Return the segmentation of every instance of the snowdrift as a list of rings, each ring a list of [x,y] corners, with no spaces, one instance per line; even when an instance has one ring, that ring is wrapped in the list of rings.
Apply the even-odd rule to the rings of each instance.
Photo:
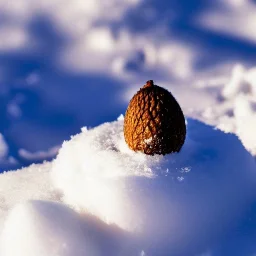
[[[123,118],[119,117],[118,121],[103,124],[91,130],[83,128],[81,133],[64,142],[56,159],[50,164],[46,163],[41,168],[45,166],[45,172],[40,173],[36,165],[22,171],[17,172],[15,178],[10,179],[11,173],[2,174],[0,180],[6,184],[0,199],[0,206],[3,210],[1,220],[5,219],[1,241],[1,256],[30,255],[136,255],[198,255],[213,247],[224,238],[227,231],[232,230],[254,198],[255,174],[255,160],[245,149],[235,135],[226,133],[193,119],[187,119],[187,136],[186,141],[180,153],[163,156],[149,156],[131,151],[125,143],[123,136]],[[26,194],[20,194],[24,181],[22,177],[30,172],[27,183],[31,183],[41,180],[38,186],[28,189]],[[46,182],[46,186],[40,185]]]

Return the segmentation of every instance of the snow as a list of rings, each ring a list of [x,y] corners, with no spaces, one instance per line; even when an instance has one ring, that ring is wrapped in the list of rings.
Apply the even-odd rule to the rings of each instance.
[[[186,255],[190,252],[198,255],[203,253],[208,247],[213,248],[226,236],[222,229],[232,230],[255,198],[255,160],[245,149],[235,135],[225,133],[194,119],[187,119],[187,137],[181,152],[164,156],[150,156],[131,151],[125,143],[123,135],[123,119],[121,115],[117,121],[106,123],[92,129],[83,128],[81,132],[63,143],[56,159],[51,163],[36,165],[14,172],[7,172],[0,176],[1,197],[0,204],[2,225],[1,248],[1,256],[18,255],[107,255]]]
[[[242,95],[236,99],[235,104],[235,108],[234,113],[236,121],[237,131],[238,136],[240,137],[242,142],[247,149],[250,150],[253,155],[256,155],[256,138],[255,134],[256,124],[256,119],[255,106],[256,102],[251,102],[247,100],[246,96]]]
[[[40,165],[32,165],[28,168],[25,168],[16,172],[17,171],[11,171],[1,174],[0,185],[0,219],[1,231],[7,213],[17,204],[25,202],[30,199],[53,200],[59,197],[58,193],[54,191],[53,187],[51,184],[49,176],[50,163],[45,163]]]
[[[35,162],[42,162],[42,157],[35,157],[38,151],[46,152],[60,144],[72,134],[76,134],[82,126],[92,127],[114,119],[120,113],[124,112],[131,95],[149,79],[154,79],[156,83],[167,88],[174,93],[181,103],[186,115],[218,127],[229,132],[238,133],[237,122],[233,116],[235,105],[230,97],[224,99],[226,87],[235,93],[232,88],[234,78],[242,87],[242,91],[255,87],[253,69],[255,57],[255,50],[252,44],[243,41],[243,33],[253,37],[253,22],[246,22],[246,26],[237,26],[221,20],[239,17],[239,25],[245,16],[253,20],[255,5],[252,1],[208,1],[201,1],[197,4],[186,1],[158,1],[128,0],[124,1],[110,0],[105,4],[98,0],[82,2],[78,0],[72,1],[47,0],[36,3],[32,0],[9,1],[8,6],[4,0],[0,0],[0,34],[4,34],[0,43],[0,118],[0,131],[5,138],[10,149],[8,157],[16,158],[16,165],[0,162],[1,170],[17,169]],[[211,19],[211,13],[217,14],[218,19],[212,19],[221,24],[221,28],[230,26],[228,31],[237,35],[237,40],[230,38],[230,33],[216,31],[207,26],[205,19]],[[240,83],[230,71],[237,63],[242,67],[241,76],[246,82]],[[34,157],[24,158],[19,154],[21,149],[33,153]],[[52,155],[48,158],[46,153],[43,160],[51,160]],[[249,152],[255,152],[250,144]],[[215,88],[208,88],[215,83]],[[236,68],[235,74],[241,72]],[[93,111],[83,111],[86,109],[93,109]],[[201,83],[200,89],[196,86]],[[192,13],[191,8],[195,9]]]
[[[10,166],[10,164],[12,165],[16,165],[16,159],[11,156],[9,156],[9,148],[5,139],[3,135],[0,132],[0,161],[1,165],[4,169],[5,166],[6,168]],[[2,171],[0,167],[0,172]]]
[[[19,150],[19,154],[22,158],[30,160],[34,160],[35,161],[39,159],[43,159],[42,160],[53,157],[56,155],[59,149],[59,147],[57,146],[52,148],[51,148],[47,151],[40,151],[32,153],[27,151],[28,150],[22,149]]]
[[[217,95],[217,97],[224,96],[223,103],[216,107],[210,107],[205,110],[204,115],[205,119],[212,120],[208,122],[214,124],[221,129],[227,132],[232,132],[238,135],[238,136],[246,148],[254,155],[256,155],[255,130],[256,125],[255,108],[256,101],[255,84],[255,69],[253,68],[247,70],[243,65],[237,64],[239,65],[234,66],[230,79],[226,83],[222,90],[221,95]]]
[[[45,255],[77,255],[86,253],[96,255],[174,255],[219,256],[223,255],[252,256],[256,251],[255,163],[256,151],[256,111],[255,24],[256,2],[252,0],[200,0],[196,1],[138,0],[81,1],[53,0],[38,1],[28,0],[0,0],[0,174],[0,203],[0,235],[3,230],[1,250],[4,255]],[[126,146],[122,137],[122,115],[117,121],[112,122],[120,113],[124,114],[129,101],[136,91],[149,79],[171,91],[180,104],[188,122],[188,136],[182,151],[178,154],[162,157],[158,156],[150,157],[131,152]]]
[[[79,218],[75,212],[61,204],[43,201],[29,201],[19,205],[18,204],[8,217],[3,230],[2,253],[1,255],[24,255],[31,256],[35,254],[39,256],[50,255],[59,255],[68,256],[75,255],[79,256],[86,255],[98,255],[96,246],[89,240],[91,240],[89,232],[83,232]],[[14,242],[16,246],[9,246]]]
[[[8,153],[8,147],[6,143],[2,134],[0,132],[0,158],[2,158],[6,157],[6,156]]]
[[[83,216],[78,215],[75,211],[62,204],[50,201],[35,200],[19,204],[14,208],[8,217],[3,230],[2,250],[0,255],[24,255],[31,256],[36,254],[40,256],[49,255],[58,255],[69,256],[76,255],[80,256],[93,255],[97,256],[104,255],[132,255],[136,256],[143,255],[134,245],[133,240],[121,230],[116,227],[107,225],[92,216],[84,214]],[[15,241],[17,241],[16,247],[10,246]]]
[[[230,35],[250,41],[255,42],[256,38],[253,32],[255,29],[255,13],[256,9],[253,1],[247,0],[228,0],[230,1],[223,0],[219,0],[220,4],[224,4],[225,8],[216,8],[207,12],[203,13],[198,19],[199,22],[202,26],[214,31],[218,31]]]
[[[11,50],[19,48],[24,48],[27,43],[28,45],[28,40],[29,40],[28,36],[22,27],[16,26],[6,26],[0,28],[0,36],[2,39],[0,42],[0,50]]]
[[[63,201],[79,212],[89,212],[109,224],[115,224],[124,229],[137,235],[142,239],[143,249],[153,255],[159,250],[163,250],[163,255],[169,255],[178,251],[183,255],[196,245],[203,246],[201,237],[204,233],[204,240],[211,236],[220,236],[220,230],[234,221],[246,203],[250,201],[254,184],[255,161],[241,145],[236,136],[222,132],[195,120],[188,119],[188,135],[184,146],[179,154],[173,154],[166,156],[149,156],[131,151],[124,142],[122,120],[116,122],[104,124],[91,130],[87,130],[75,136],[69,141],[64,143],[53,165],[52,174],[54,183],[63,193]],[[182,248],[184,242],[187,249]],[[193,232],[197,229],[197,235]]]

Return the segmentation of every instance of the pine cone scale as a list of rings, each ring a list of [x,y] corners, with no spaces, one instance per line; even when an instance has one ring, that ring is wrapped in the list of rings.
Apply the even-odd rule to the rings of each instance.
[[[148,155],[161,154],[166,154],[174,152],[179,152],[185,140],[186,133],[185,118],[179,105],[171,93],[161,87],[154,85],[152,79],[134,95],[130,102],[125,115],[124,126],[124,134],[125,140],[129,147],[135,151],[141,151]]]

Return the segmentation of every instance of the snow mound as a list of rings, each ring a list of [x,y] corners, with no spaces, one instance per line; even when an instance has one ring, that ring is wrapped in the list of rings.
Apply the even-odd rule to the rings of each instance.
[[[248,101],[246,96],[245,95],[242,95],[238,96],[235,102],[234,114],[236,119],[237,133],[245,147],[252,153],[252,155],[256,156],[256,138],[255,134],[256,128],[256,102],[252,102]]]
[[[82,229],[78,214],[61,203],[47,201],[29,201],[15,207],[9,215],[5,223],[4,229],[2,234],[1,255],[8,256],[18,256],[22,255],[31,256],[35,255],[40,256],[52,255],[71,256],[99,255],[95,246],[91,240],[90,235]],[[11,246],[14,242],[15,246]]]
[[[37,200],[34,200],[16,205],[8,216],[3,229],[0,245],[0,256],[18,256],[22,255],[31,256],[37,255],[42,256],[50,255],[55,256],[101,256],[105,255],[118,256],[137,256],[142,255],[134,238],[127,233],[115,226],[108,225],[92,215],[85,214],[81,215],[65,205],[57,202]]]
[[[200,100],[201,105],[202,104],[199,109],[192,108],[192,113],[187,106],[184,113],[209,124],[213,125],[226,132],[231,132],[237,135],[247,150],[254,156],[256,156],[256,135],[255,137],[256,122],[256,68],[247,68],[240,64],[236,64],[232,69],[231,75],[222,80],[216,79],[217,77],[204,80],[197,84],[196,87],[200,88],[198,94],[204,92],[213,98],[211,100],[202,95],[203,100]],[[193,97],[196,99],[192,104],[190,99],[186,100],[190,104],[194,106],[197,101],[197,97]]]
[[[64,143],[52,167],[52,177],[54,185],[63,193],[63,201],[81,213],[92,214],[108,224],[113,224],[137,237],[146,254],[155,255],[173,255],[196,251],[200,248],[206,250],[205,246],[224,235],[223,228],[230,228],[247,205],[252,199],[255,175],[255,162],[251,155],[245,150],[236,136],[232,134],[228,134],[189,118],[187,127],[188,131],[186,141],[180,153],[163,156],[149,156],[131,151],[125,143],[123,136],[123,121],[121,117],[118,121],[101,125],[91,130],[83,129],[81,133]]]
[[[0,231],[6,216],[12,207],[13,207],[17,204],[25,202],[32,199],[51,200],[57,200],[59,196],[57,192],[54,190],[53,186],[49,177],[49,171],[51,168],[51,163],[46,163],[39,165],[32,165],[28,168],[23,169],[18,171],[11,171],[4,173],[0,175]]]
[[[254,68],[247,70],[241,65],[236,65],[233,70],[233,72],[230,80],[224,87],[222,94],[226,99],[227,103],[233,105],[233,114],[235,122],[234,123],[236,128],[235,132],[239,137],[244,145],[252,154],[252,155],[256,155],[256,138],[255,134],[256,124],[256,86],[255,82],[256,74],[256,69]]]

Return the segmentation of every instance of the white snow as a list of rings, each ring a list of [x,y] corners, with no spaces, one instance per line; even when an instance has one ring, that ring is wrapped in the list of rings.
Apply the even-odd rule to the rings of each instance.
[[[57,152],[58,154],[59,146],[55,146],[55,147],[48,149],[50,150],[44,151],[39,151],[32,153],[24,149],[19,149],[19,155],[25,159],[31,160],[35,161],[42,160],[56,156]]]
[[[244,146],[250,150],[252,154],[256,156],[256,138],[255,134],[256,128],[256,101],[248,101],[248,99],[243,95],[240,96],[236,98],[235,105],[234,114],[236,122],[237,129],[237,133],[244,145]]]
[[[242,210],[245,202],[251,198],[254,184],[253,178],[255,169],[255,162],[251,156],[241,145],[237,137],[231,134],[227,134],[194,120],[189,119],[187,140],[180,154],[173,154],[166,156],[148,156],[129,150],[124,142],[122,127],[123,121],[104,124],[98,127],[75,136],[68,142],[64,143],[57,158],[53,164],[52,174],[54,183],[63,193],[63,200],[79,212],[88,212],[98,217],[106,223],[114,224],[137,235],[143,240],[142,244],[151,252],[161,248],[169,253],[182,249],[182,243],[186,240],[187,248],[191,245],[189,241],[193,235],[193,243],[200,243],[201,234],[215,235],[220,233],[221,226],[229,226],[230,221]],[[229,211],[233,213],[225,216]],[[197,229],[197,234],[193,233]]]
[[[3,222],[6,217],[6,215],[10,210],[13,207],[17,204],[24,202],[31,199],[51,200],[55,199],[59,197],[58,192],[55,192],[49,178],[49,171],[51,167],[51,163],[46,163],[39,165],[32,165],[28,168],[25,168],[16,172],[17,171],[11,171],[4,173],[0,175],[0,230],[2,230]]]
[[[201,26],[213,31],[216,31],[229,35],[244,39],[255,43],[256,39],[254,31],[256,27],[255,24],[255,16],[256,8],[253,1],[247,0],[218,0],[216,7],[203,13],[198,17],[198,21]]]
[[[56,30],[63,34],[70,39],[68,44],[64,47],[60,47],[56,62],[59,68],[77,73],[90,72],[100,72],[106,74],[110,74],[118,77],[121,71],[127,74],[127,64],[131,61],[130,57],[135,55],[139,52],[145,56],[143,63],[137,63],[143,70],[148,71],[154,69],[160,72],[164,71],[178,77],[184,78],[190,76],[191,72],[195,50],[185,43],[177,40],[173,37],[172,43],[167,39],[165,33],[165,24],[160,24],[152,31],[147,31],[136,34],[131,32],[128,28],[129,24],[122,24],[125,14],[134,9],[140,8],[141,0],[127,0],[123,1],[109,0],[105,3],[99,0],[89,1],[85,4],[79,0],[71,1],[45,0],[35,4],[33,0],[19,0],[19,2],[11,0],[7,6],[4,0],[0,0],[0,9],[8,19],[5,20],[6,24],[2,33],[8,36],[2,36],[3,40],[0,43],[0,50],[4,51],[25,49],[31,51],[36,51],[41,46],[38,40],[33,39],[28,28],[30,24],[40,16],[44,16],[52,21]],[[147,13],[143,18],[147,22],[151,15],[154,20],[154,11],[149,8],[142,13]],[[118,33],[114,33],[111,25],[115,22],[119,23]],[[119,70],[120,72],[115,73],[119,62],[124,63]],[[155,34],[155,31],[162,39],[160,42]]]
[[[245,150],[236,135],[228,134],[193,119],[187,119],[187,138],[181,152],[164,156],[149,156],[131,151],[125,143],[123,136],[123,116],[117,121],[103,124],[92,129],[83,128],[81,133],[74,136],[68,141],[64,142],[56,159],[51,163],[35,165],[25,169],[0,175],[0,205],[1,213],[0,230],[3,230],[1,241],[1,256],[29,255],[58,255],[62,256],[81,255],[157,255],[186,254],[192,250],[199,255],[206,251],[205,242],[223,238],[223,228],[231,229],[254,197],[255,175],[255,162],[252,156]]]
[[[32,0],[6,1],[0,0],[0,12],[4,14],[0,33],[4,34],[0,43],[0,52],[8,59],[0,63],[1,77],[0,91],[7,91],[3,98],[7,102],[5,123],[8,128],[9,136],[16,146],[30,152],[45,151],[57,144],[48,138],[67,138],[67,133],[51,126],[50,110],[63,121],[62,115],[68,115],[71,120],[67,129],[75,130],[72,120],[80,122],[76,129],[82,125],[94,126],[98,117],[110,115],[100,104],[92,102],[97,93],[89,88],[97,87],[91,80],[91,75],[99,78],[106,77],[111,79],[100,83],[98,90],[106,88],[114,94],[113,99],[125,105],[130,98],[125,96],[128,91],[134,92],[148,79],[156,79],[156,83],[171,90],[181,102],[186,115],[218,127],[226,131],[238,134],[237,122],[233,116],[235,105],[232,98],[238,89],[242,92],[255,89],[255,71],[248,69],[248,63],[242,63],[240,72],[236,66],[231,80],[225,66],[232,66],[241,59],[227,56],[216,64],[209,55],[209,50],[204,47],[208,40],[202,39],[202,46],[196,39],[209,30],[206,22],[206,29],[193,38],[176,35],[176,22],[184,22],[183,12],[171,8],[159,19],[157,15],[161,13],[161,8],[138,0],[128,0],[124,1],[110,0],[105,3],[99,0],[82,2],[78,0],[72,1],[47,0],[36,3]],[[191,23],[194,27],[191,35],[198,30],[204,21],[209,19],[220,24],[221,28],[228,27],[223,33],[235,33],[240,38],[244,33],[253,39],[255,5],[250,1],[234,0],[224,1],[218,0],[213,8],[205,9],[191,17]],[[19,63],[19,57],[29,64],[21,65],[25,74],[14,76],[21,72],[15,63]],[[86,103],[93,109],[96,113],[81,113]],[[16,100],[16,93],[20,89],[26,101]],[[136,29],[133,18],[140,18],[139,24],[146,29]],[[240,27],[225,21],[239,19]],[[207,62],[206,68],[197,68],[201,61]],[[59,45],[53,55],[51,50],[55,43]],[[244,143],[251,152],[255,152],[248,143]],[[208,88],[214,84],[218,83],[218,89]],[[120,106],[116,114],[110,113],[112,117],[123,110]],[[220,71],[211,76],[212,69]],[[29,114],[28,108],[35,112],[33,116]],[[199,81],[202,85],[200,89],[195,86]],[[39,106],[32,100],[38,97]],[[213,57],[220,53],[213,50]],[[182,31],[183,36],[191,32]],[[10,67],[6,64],[10,58]],[[75,76],[84,76],[81,80]],[[220,97],[226,98],[220,103]],[[39,143],[27,143],[35,140]],[[34,106],[26,108],[29,103]],[[106,117],[102,122],[109,121]],[[78,98],[84,95],[85,99]],[[240,83],[240,79],[245,81]]]
[[[7,218],[3,231],[2,248],[1,255],[7,255],[18,256],[23,255],[30,256],[37,255],[39,256],[54,255],[70,256],[75,255],[79,256],[92,255],[99,256],[98,250],[90,234],[88,229],[84,231],[79,216],[73,211],[62,204],[46,201],[29,201],[25,203],[17,205]],[[10,246],[13,242],[15,246]]]
[[[196,88],[190,89],[189,96],[191,98],[186,98],[183,91],[177,90],[177,94],[179,97],[186,114],[209,124],[213,125],[226,132],[230,132],[236,134],[240,139],[248,151],[255,155],[256,146],[255,141],[256,136],[255,131],[256,120],[255,116],[256,110],[255,111],[256,97],[256,86],[255,82],[256,74],[255,68],[246,68],[240,64],[236,64],[232,70],[230,76],[217,80],[211,77],[196,84]],[[199,103],[196,94],[201,95]]]
[[[132,256],[146,255],[138,253],[141,251],[136,248],[134,240],[128,234],[114,226],[110,226],[100,221],[96,218],[90,215],[84,214],[82,216],[70,208],[60,203],[50,201],[34,200],[19,204],[10,212],[3,229],[3,237],[1,243],[1,255],[9,255],[16,256],[20,255],[33,256],[35,255],[42,256],[48,255],[69,256],[75,255],[80,256],[94,255],[93,256],[108,255],[119,256],[117,255]],[[16,246],[10,246],[14,241]]]
[[[22,26],[13,26],[12,25],[8,26],[0,27],[0,35],[1,39],[0,44],[0,51],[3,50],[13,50],[19,48],[26,48],[24,47],[28,44],[29,38],[29,36],[23,28]]]
[[[0,256],[33,255],[147,256],[226,255],[250,256],[255,254],[256,231],[246,230],[246,226],[256,227],[255,213],[247,217],[248,209],[255,207],[256,105],[256,69],[254,59],[256,6],[253,0],[227,0],[205,1],[196,11],[188,14],[189,0],[180,10],[179,1],[170,1],[170,7],[164,5],[169,1],[115,0],[102,1],[98,0],[81,1],[55,0],[36,1],[32,0],[0,0],[0,169],[15,168],[16,164],[30,163],[52,157],[58,152],[58,140],[71,135],[67,132],[83,125],[91,127],[96,123],[101,125],[92,129],[82,128],[81,133],[64,142],[56,159],[52,162],[0,174]],[[187,118],[188,135],[181,153],[167,156],[148,156],[130,151],[123,140],[122,129],[123,116],[115,122],[104,123],[117,114],[122,112],[132,96],[148,79],[154,79],[155,83],[170,90],[179,102]],[[243,224],[243,218],[249,219],[249,223]]]

